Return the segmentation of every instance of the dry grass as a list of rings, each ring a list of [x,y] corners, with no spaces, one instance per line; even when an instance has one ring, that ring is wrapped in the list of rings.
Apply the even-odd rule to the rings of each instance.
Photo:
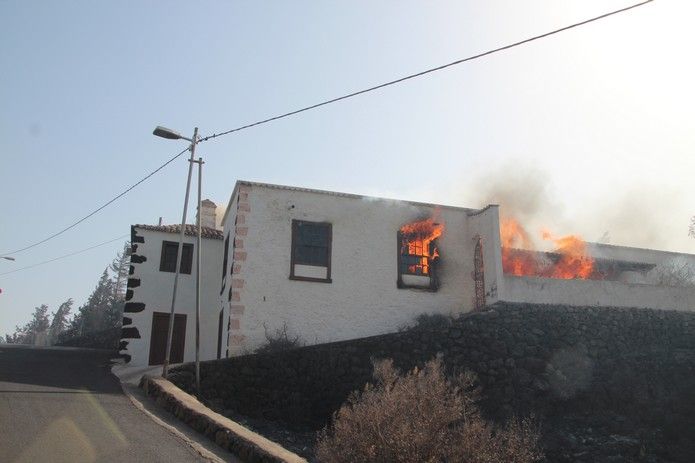
[[[304,342],[298,334],[293,336],[288,333],[288,328],[287,323],[283,323],[282,328],[276,328],[273,334],[270,333],[264,322],[263,326],[265,332],[266,342],[257,348],[253,353],[264,354],[283,352],[304,346]]]
[[[478,407],[479,391],[475,386],[475,377],[470,373],[465,373],[450,381],[445,378],[441,358],[429,361],[422,370],[415,369],[403,375],[394,369],[391,359],[374,363],[375,384],[368,384],[363,391],[354,393],[334,415],[332,423],[319,434],[316,449],[316,457],[320,462],[331,463],[413,463],[430,462],[495,463],[499,462],[528,463],[539,461],[544,456],[538,447],[539,432],[531,420],[512,420],[503,427],[496,428],[481,418]]]

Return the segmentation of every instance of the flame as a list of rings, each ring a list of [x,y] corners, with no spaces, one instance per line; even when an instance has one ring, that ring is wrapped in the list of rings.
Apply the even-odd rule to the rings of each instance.
[[[431,246],[432,242],[442,235],[444,230],[443,224],[436,223],[434,217],[423,220],[403,225],[400,229],[403,237],[403,241],[401,249],[401,254],[406,255],[421,256],[418,264],[410,265],[408,268],[409,272],[416,273],[417,267],[421,267],[422,275],[428,275],[431,262],[439,258],[440,254],[436,246]]]
[[[522,276],[537,276],[562,279],[598,279],[602,277],[595,270],[595,261],[587,252],[586,242],[576,235],[557,237],[547,230],[541,230],[541,238],[552,243],[555,248],[551,254],[541,254],[536,251],[533,241],[522,225],[513,218],[506,218],[502,220],[501,230],[502,260],[504,273]]]
[[[576,278],[583,279],[587,279],[591,278],[594,271],[594,259],[587,252],[586,242],[576,235],[570,235],[562,237],[554,237],[549,231],[545,230],[541,233],[544,240],[552,241],[556,247],[555,253],[560,254],[560,258],[552,268],[551,272],[548,276],[552,278],[571,279]]]
[[[533,243],[529,235],[520,223],[514,219],[510,218],[506,218],[502,220],[501,232],[502,254],[503,272],[519,276],[530,275],[534,275],[538,273],[536,260],[532,253],[523,250],[535,249]]]

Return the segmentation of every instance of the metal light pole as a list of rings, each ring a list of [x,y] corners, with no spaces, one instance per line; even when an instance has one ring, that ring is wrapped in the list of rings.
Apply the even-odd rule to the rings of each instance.
[[[184,139],[191,142],[190,149],[191,155],[189,161],[189,165],[185,197],[179,238],[172,298],[165,356],[162,372],[163,378],[167,377],[173,333],[175,313],[175,305],[177,293],[178,280],[182,261],[182,254],[188,205],[193,164],[195,161],[195,150],[198,139],[198,128],[195,127],[192,139],[184,137],[172,130],[159,126],[157,126],[153,132],[154,135],[169,139]]]
[[[0,256],[3,259],[11,261],[15,261],[15,258],[10,256]]]
[[[196,280],[196,295],[195,299],[196,321],[196,332],[195,346],[196,344],[195,361],[196,389],[199,394],[201,392],[200,383],[200,360],[199,356],[200,348],[200,298],[202,250],[202,200],[201,196],[202,184],[202,166],[204,163],[201,157],[196,161],[198,165],[198,184],[197,229],[197,257]]]

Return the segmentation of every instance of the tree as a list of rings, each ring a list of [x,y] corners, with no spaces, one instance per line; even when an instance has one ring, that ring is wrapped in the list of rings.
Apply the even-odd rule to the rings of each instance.
[[[73,321],[73,325],[77,321],[78,334],[81,335],[88,332],[100,331],[108,327],[106,322],[108,310],[112,307],[114,300],[114,281],[109,278],[108,268],[105,268],[94,290],[88,299],[86,303],[79,308],[79,313]]]
[[[130,257],[132,253],[132,250],[130,242],[125,242],[122,252],[117,253],[117,256],[110,265],[109,268],[114,274],[114,298],[125,298],[127,281],[129,273],[130,263]]]
[[[69,299],[59,306],[58,310],[54,314],[49,324],[48,307],[44,305],[37,307],[33,320],[23,327],[17,326],[14,333],[5,335],[5,341],[9,343],[34,343],[37,333],[47,332],[53,342],[59,339],[63,341],[69,338],[85,334],[119,327],[121,325],[129,270],[131,248],[129,242],[125,242],[123,248],[109,266],[105,268],[95,288],[85,303],[80,306],[70,322],[68,318],[72,308],[73,300]]]
[[[16,326],[15,331],[12,335],[8,334],[5,337],[5,341],[9,343],[22,344],[34,344],[39,336],[47,333],[49,327],[48,306],[43,303],[40,307],[35,307],[32,320],[22,327]]]
[[[56,312],[54,312],[51,324],[49,330],[49,335],[52,343],[59,338],[57,337],[66,330],[68,326],[68,317],[72,307],[73,301],[72,297],[59,306]]]

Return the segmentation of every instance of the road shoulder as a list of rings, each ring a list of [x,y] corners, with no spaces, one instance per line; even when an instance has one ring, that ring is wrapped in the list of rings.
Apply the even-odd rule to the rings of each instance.
[[[152,368],[138,369],[128,369],[118,362],[112,368],[112,372],[120,382],[123,392],[137,409],[148,417],[157,425],[162,427],[179,440],[189,446],[203,458],[213,463],[221,463],[225,462],[236,463],[243,463],[236,456],[227,450],[220,447],[214,442],[194,430],[180,421],[172,414],[159,406],[144,393],[137,385],[144,372],[151,372]]]

